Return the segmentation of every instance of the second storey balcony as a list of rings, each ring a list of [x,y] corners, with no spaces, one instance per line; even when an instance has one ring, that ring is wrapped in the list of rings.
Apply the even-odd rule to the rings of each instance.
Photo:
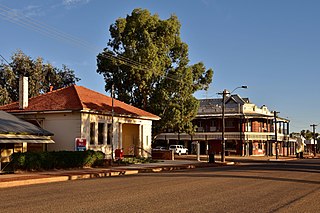
[[[171,140],[192,141],[203,141],[218,140],[222,140],[222,136],[221,132],[197,132],[193,134],[179,133],[163,133],[159,134],[156,138],[156,140]],[[228,140],[247,141],[264,141],[262,142],[269,141],[274,141],[275,139],[275,134],[273,133],[255,132],[226,132],[225,135],[225,139]],[[278,136],[277,140],[280,141],[287,141],[288,139],[288,135],[284,134],[280,134],[276,135]]]

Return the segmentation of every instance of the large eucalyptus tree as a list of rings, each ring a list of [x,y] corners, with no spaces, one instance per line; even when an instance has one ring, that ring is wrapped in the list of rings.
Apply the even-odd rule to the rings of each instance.
[[[161,20],[157,14],[152,15],[148,10],[140,9],[134,9],[132,13],[124,18],[118,18],[109,28],[111,38],[107,44],[107,46],[97,57],[97,72],[103,75],[105,80],[105,91],[110,92],[113,84],[114,85],[116,98],[125,102],[149,111],[161,117],[160,121],[154,125],[155,134],[167,130],[178,132],[192,132],[193,129],[191,121],[197,113],[199,102],[192,96],[196,91],[206,89],[212,81],[213,73],[212,69],[206,70],[204,64],[200,62],[189,66],[188,49],[188,45],[181,40],[180,33],[181,24],[175,14],[165,20]]]

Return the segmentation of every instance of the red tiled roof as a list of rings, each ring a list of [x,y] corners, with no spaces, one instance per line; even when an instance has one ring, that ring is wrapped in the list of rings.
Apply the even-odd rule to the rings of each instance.
[[[29,98],[28,107],[24,109],[19,109],[19,102],[15,102],[4,106],[0,106],[0,110],[3,110],[9,112],[26,112],[49,111],[76,110],[91,110],[100,112],[111,113],[112,105],[112,98],[84,87],[82,86],[73,85],[68,87],[60,89],[44,94],[31,98]],[[120,101],[114,99],[114,110],[115,114],[128,116],[139,117],[143,117],[157,120],[161,118],[160,117]]]

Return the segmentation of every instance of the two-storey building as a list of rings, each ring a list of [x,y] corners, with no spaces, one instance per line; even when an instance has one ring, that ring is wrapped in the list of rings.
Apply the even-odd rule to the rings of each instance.
[[[278,147],[279,155],[289,155],[294,154],[295,146],[294,142],[289,141],[289,120],[284,118],[279,117],[273,112],[269,111],[265,105],[259,107],[250,102],[248,98],[243,98],[238,95],[231,95],[226,98],[225,107],[225,138],[226,154],[249,155],[275,155]],[[221,153],[222,133],[222,98],[217,98],[213,99],[201,99],[197,116],[193,121],[196,127],[195,134],[175,133],[163,133],[157,136],[157,140],[164,141],[168,144],[177,143],[187,146],[191,152],[194,150],[194,144],[200,143],[201,154],[205,154],[213,152],[217,154]],[[275,131],[275,120],[277,123],[277,133]],[[277,135],[277,140],[275,137]]]

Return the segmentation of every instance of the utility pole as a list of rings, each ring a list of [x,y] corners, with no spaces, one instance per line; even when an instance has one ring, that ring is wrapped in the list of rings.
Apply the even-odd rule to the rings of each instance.
[[[222,102],[222,145],[221,162],[224,163],[225,161],[225,103],[226,95],[228,91],[225,89],[224,88],[222,95],[223,95]]]
[[[114,155],[113,157],[114,153],[114,139],[113,141],[114,137],[114,84],[113,82],[111,90],[112,106],[112,117],[111,132],[111,161],[112,165],[114,161]]]
[[[314,146],[314,157],[316,157],[316,152],[317,148],[316,143],[315,128],[317,125],[315,124],[313,124],[309,126],[313,127],[313,132]]]
[[[222,95],[222,137],[221,150],[222,148],[221,157],[221,162],[224,163],[225,161],[225,108],[226,96],[227,94],[230,95],[236,90],[240,88],[247,89],[247,86],[245,85],[237,87],[231,92],[227,91],[229,90],[224,89],[222,93],[217,93],[220,95]]]
[[[2,149],[0,147],[0,175],[2,172],[2,157],[1,152],[2,154]]]
[[[279,157],[279,150],[278,143],[277,130],[278,132],[277,127],[277,113],[280,113],[275,111],[274,112],[274,125],[275,131],[274,129],[275,133],[275,138],[276,154],[276,159],[280,158]]]
[[[287,126],[287,136],[288,134],[287,141],[287,156],[289,156],[289,143],[290,139],[289,141],[290,137],[290,133],[289,128],[290,128],[289,123],[288,121]]]

